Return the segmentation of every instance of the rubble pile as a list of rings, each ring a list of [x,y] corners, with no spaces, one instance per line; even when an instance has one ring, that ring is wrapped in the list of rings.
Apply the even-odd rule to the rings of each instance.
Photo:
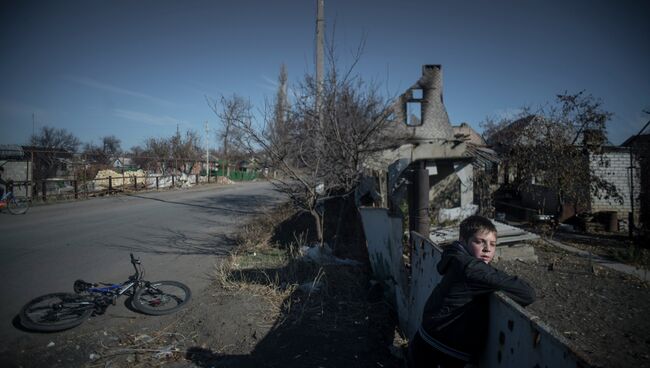
[[[95,186],[95,190],[99,190],[108,189],[108,178],[111,177],[111,184],[113,188],[122,187],[126,185],[133,185],[136,179],[134,178],[139,178],[139,181],[146,176],[146,173],[142,170],[124,172],[123,174],[108,169],[106,170],[100,170],[97,174],[94,179]]]

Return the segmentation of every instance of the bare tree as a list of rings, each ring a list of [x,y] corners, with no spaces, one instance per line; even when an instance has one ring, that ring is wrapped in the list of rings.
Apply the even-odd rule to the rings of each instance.
[[[505,175],[515,174],[513,185],[520,190],[529,190],[534,184],[553,189],[556,193],[558,202],[562,206],[572,204],[579,208],[585,208],[591,195],[599,197],[611,198],[623,202],[614,185],[595,175],[589,164],[590,159],[605,159],[601,154],[603,145],[607,142],[605,124],[612,114],[602,109],[602,103],[591,96],[581,92],[576,94],[565,93],[557,96],[557,100],[533,113],[527,108],[517,119],[507,119],[497,122],[489,120],[483,123],[485,139],[501,153],[504,163],[508,168]]]
[[[321,86],[308,74],[295,90],[294,102],[286,115],[286,121],[281,123],[284,114],[278,113],[283,108],[282,93],[278,93],[274,108],[266,108],[264,126],[260,129],[249,119],[234,119],[235,126],[243,133],[244,141],[251,152],[261,150],[272,166],[283,173],[284,177],[273,181],[277,188],[287,194],[298,208],[311,214],[316,225],[318,240],[323,241],[322,199],[333,196],[345,196],[351,193],[362,177],[365,164],[383,150],[394,147],[399,143],[385,132],[390,122],[391,100],[380,95],[376,85],[365,83],[360,77],[352,75],[352,69],[341,75],[333,66],[328,72],[324,82]],[[322,97],[320,111],[314,102],[320,91]],[[284,80],[281,71],[280,80]]]
[[[92,143],[85,143],[83,152],[87,159],[97,164],[106,166],[111,164],[112,160],[118,157],[121,152],[121,140],[113,135],[109,136],[106,136],[101,139],[102,143],[99,146]]]
[[[146,139],[143,155],[146,159],[141,159],[142,162],[147,169],[156,171],[160,169],[162,174],[166,174],[170,164],[171,153],[172,151],[167,138],[152,138],[154,137]]]
[[[60,129],[47,126],[43,126],[39,133],[35,134],[30,137],[30,145],[33,146],[34,156],[34,179],[39,180],[54,176],[59,168],[63,168],[62,158],[71,158],[72,154],[77,151],[81,143],[79,139],[64,129]]]
[[[218,101],[206,96],[206,102],[219,119],[221,126],[217,133],[217,137],[222,143],[222,153],[226,176],[230,175],[231,160],[234,152],[241,148],[242,140],[242,135],[239,129],[241,122],[248,122],[251,118],[251,112],[252,106],[250,102],[241,96],[234,94],[228,97],[222,95]]]
[[[177,129],[176,134],[170,138],[169,142],[171,146],[171,149],[175,164],[175,168],[181,172],[188,174],[192,171],[193,167],[201,160],[201,156],[200,139],[198,135],[195,131],[189,130],[186,131],[183,137]]]
[[[152,137],[145,140],[144,147],[136,146],[131,149],[134,162],[141,167],[150,171],[157,171],[159,168],[163,174],[167,174],[169,170],[190,174],[197,163],[201,162],[201,154],[200,139],[198,134],[192,130],[188,130],[183,134],[177,129],[176,133],[170,137],[166,138],[165,137],[157,138]]]

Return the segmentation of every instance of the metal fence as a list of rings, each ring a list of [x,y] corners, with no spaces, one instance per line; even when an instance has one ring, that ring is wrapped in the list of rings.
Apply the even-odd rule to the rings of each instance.
[[[229,175],[227,176],[230,180],[237,181],[249,181],[254,180],[258,178],[258,173],[254,171],[230,171]],[[216,171],[212,171],[215,172],[217,176],[226,176],[226,174],[222,169]]]
[[[13,182],[13,192],[20,196],[25,195],[30,196],[32,200],[46,202],[46,201],[85,198],[100,196],[122,192],[134,192],[146,190],[157,190],[169,188],[177,188],[188,187],[200,184],[217,182],[218,178],[198,175],[161,175],[129,176],[128,172],[123,175],[87,180],[71,179],[50,179],[34,182]]]

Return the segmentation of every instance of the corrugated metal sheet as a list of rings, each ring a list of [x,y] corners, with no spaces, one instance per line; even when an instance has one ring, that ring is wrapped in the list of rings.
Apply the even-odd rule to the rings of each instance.
[[[539,239],[538,234],[531,233],[516,227],[492,220],[496,227],[498,236],[497,239],[497,244],[506,244],[520,242],[527,240]],[[440,245],[445,245],[451,243],[456,240],[458,240],[459,234],[459,227],[456,225],[451,227],[432,229],[430,236],[431,241]]]

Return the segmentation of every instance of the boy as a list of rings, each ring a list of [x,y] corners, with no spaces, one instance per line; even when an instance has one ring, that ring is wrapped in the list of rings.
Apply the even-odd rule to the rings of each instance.
[[[488,298],[493,291],[502,291],[519,304],[525,306],[533,302],[535,297],[534,291],[525,281],[498,270],[489,265],[495,254],[497,232],[493,223],[486,218],[479,216],[472,216],[461,222],[459,240],[445,248],[441,259],[437,266],[438,271],[443,277],[428,299],[424,308],[421,326],[409,346],[409,353],[413,367],[463,367],[469,362],[475,364],[486,337],[489,313],[488,308]]]

